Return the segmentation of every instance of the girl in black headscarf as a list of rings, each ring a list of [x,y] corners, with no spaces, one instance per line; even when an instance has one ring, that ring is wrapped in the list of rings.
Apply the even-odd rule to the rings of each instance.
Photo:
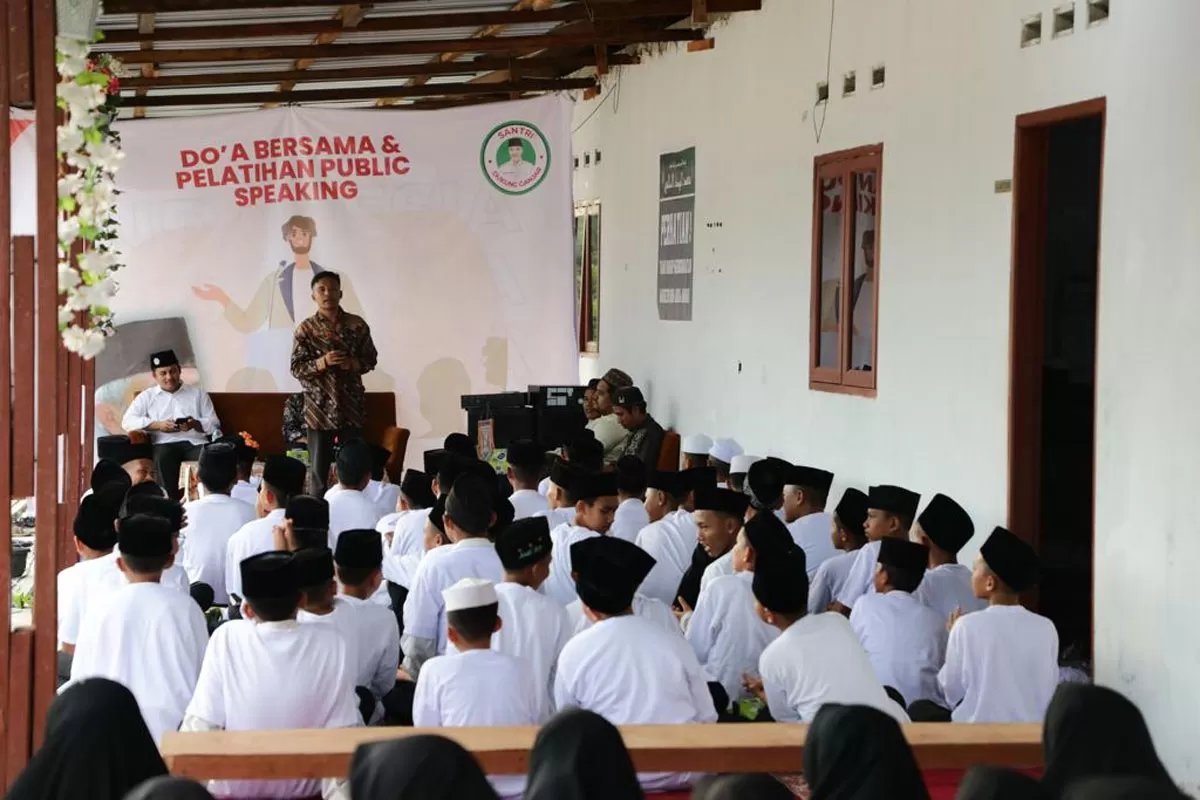
[[[1093,776],[1127,776],[1142,777],[1171,787],[1175,786],[1158,757],[1142,714],[1129,700],[1111,689],[1085,684],[1061,684],[1048,707],[1043,736],[1046,770],[1042,784],[1054,796],[1061,794],[1070,783]]]
[[[957,791],[956,800],[1049,800],[1049,796],[1038,781],[1024,774],[1006,769],[994,767],[975,767],[967,772]]]
[[[696,789],[693,795],[693,800],[794,800],[795,795],[775,778],[765,774],[745,774],[720,776]]]
[[[212,795],[200,784],[187,779],[165,776],[148,780],[125,796],[125,800],[213,800]]]
[[[897,721],[879,710],[865,706],[826,704],[817,713],[809,729],[804,749],[804,775],[810,787],[812,800],[929,800],[928,792],[911,750]]]
[[[559,713],[539,730],[532,752],[525,800],[643,800],[644,795],[629,753],[617,728],[598,714],[577,708],[569,708]]]
[[[354,800],[497,800],[497,796],[475,758],[457,743],[443,737],[431,735],[419,735],[392,741],[362,745],[355,750],[350,773],[350,793]]]
[[[44,742],[7,794],[8,800],[121,800],[127,792],[149,778],[167,774],[167,769],[145,724],[134,696],[125,686],[109,680],[97,678],[75,684],[56,697],[49,708]]]

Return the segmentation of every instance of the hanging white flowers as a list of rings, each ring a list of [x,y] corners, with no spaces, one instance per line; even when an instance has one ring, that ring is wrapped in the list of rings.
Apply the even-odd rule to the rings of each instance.
[[[59,244],[58,284],[64,298],[57,317],[65,348],[89,360],[103,350],[106,338],[112,329],[111,301],[117,288],[110,274],[121,266],[116,245],[116,194],[114,179],[124,157],[118,136],[112,129],[118,98],[117,61],[106,53],[92,60],[89,42],[70,37],[57,38],[57,68],[61,79],[57,89],[58,107],[64,111],[63,121],[57,131],[58,156],[65,169],[58,182]]]

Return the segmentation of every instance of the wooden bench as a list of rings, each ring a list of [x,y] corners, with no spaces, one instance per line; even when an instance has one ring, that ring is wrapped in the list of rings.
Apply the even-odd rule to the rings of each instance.
[[[161,752],[172,773],[197,779],[283,779],[338,777],[347,775],[354,750],[361,744],[389,740],[424,733],[438,734],[457,741],[474,754],[489,774],[524,774],[537,729],[532,727],[507,728],[368,728],[321,730],[190,733],[167,733]],[[626,726],[620,729],[637,769],[646,772],[664,771],[730,773],[743,772],[800,773],[807,725],[753,723],[736,725]],[[981,764],[1028,770],[1043,767],[1042,725],[1008,725],[906,724],[905,733],[923,770],[960,770]]]

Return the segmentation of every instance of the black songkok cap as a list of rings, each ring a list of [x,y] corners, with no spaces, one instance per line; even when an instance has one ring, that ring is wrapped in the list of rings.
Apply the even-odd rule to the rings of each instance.
[[[266,600],[285,598],[293,595],[299,591],[299,585],[292,553],[280,551],[271,551],[252,556],[239,563],[242,580],[243,596],[249,600],[262,599]]]
[[[684,472],[672,471],[654,471],[650,472],[647,478],[647,487],[667,493],[677,500],[683,500],[691,489]]]
[[[761,564],[756,563],[752,585],[752,590],[755,597],[764,608],[777,613],[792,615],[803,612],[807,607],[809,584],[806,569],[806,560],[799,555],[802,551],[797,548],[787,555]]]
[[[955,500],[943,494],[936,494],[918,518],[922,529],[935,546],[951,554],[957,554],[974,535],[974,525],[969,515]]]
[[[269,456],[264,463],[262,480],[268,485],[289,496],[302,494],[307,474],[307,468],[304,463],[297,459],[286,456]]]
[[[868,508],[887,512],[910,519],[915,519],[920,499],[920,495],[905,488],[888,485],[870,486],[868,497]]]
[[[328,530],[330,526],[329,503],[323,499],[304,495],[297,495],[289,500],[285,512],[285,518],[291,520],[295,528],[323,529]]]
[[[904,539],[890,538],[881,539],[878,563],[882,565],[895,567],[917,573],[923,573],[928,566],[929,548],[924,545]]]
[[[334,574],[334,565],[332,552],[326,547],[317,548],[302,548],[292,554],[294,563],[297,587],[303,589],[322,586],[333,580]]]
[[[351,529],[342,532],[338,537],[334,554],[334,560],[338,566],[345,568],[372,569],[381,567],[383,558],[382,538],[378,531],[371,529]]]
[[[507,449],[507,463],[513,467],[535,472],[541,469],[544,459],[545,451],[543,447],[533,440],[524,439],[511,442]]]
[[[138,557],[165,557],[171,554],[175,529],[171,522],[161,517],[148,514],[136,514],[122,520],[117,536],[119,549],[122,554]]]
[[[496,551],[505,569],[513,571],[538,563],[551,553],[552,547],[548,519],[544,517],[531,517],[514,522],[501,529],[496,539]]]
[[[1039,562],[1037,554],[1030,545],[1003,527],[997,527],[981,547],[980,552],[984,561],[994,574],[1011,589],[1018,593],[1026,591],[1036,585],[1039,575]]]
[[[834,473],[816,468],[804,466],[794,466],[789,472],[786,479],[786,484],[808,488],[826,495],[830,491],[834,478]]]
[[[756,554],[756,568],[764,559],[775,560],[791,554],[793,550],[798,549],[786,525],[773,513],[759,513],[743,525],[747,541]]]
[[[163,367],[167,367],[180,364],[174,350],[163,350],[151,354],[150,359],[150,365],[152,371]]]
[[[616,537],[594,536],[575,543],[570,548],[572,569],[576,574],[576,590],[583,604],[601,613],[616,614],[630,608],[636,591],[655,564],[655,559],[635,544]]]
[[[744,489],[755,508],[761,511],[774,509],[781,502],[783,493],[792,465],[785,460],[773,457],[768,457],[751,465],[745,478]]]
[[[694,511],[711,511],[741,520],[744,516],[749,500],[745,494],[732,490],[714,487],[696,488],[694,503]]]
[[[844,492],[835,510],[841,525],[861,538],[865,535],[864,525],[867,517],[868,501],[867,495],[860,490],[853,488],[848,488]]]
[[[432,490],[432,477],[425,472],[409,468],[405,473],[401,483],[400,491],[409,500],[410,504],[420,508],[427,508],[432,507],[436,500]]]
[[[617,474],[612,472],[599,473],[582,475],[575,482],[575,486],[569,490],[571,498],[575,501],[593,501],[600,497],[617,496],[619,491]]]

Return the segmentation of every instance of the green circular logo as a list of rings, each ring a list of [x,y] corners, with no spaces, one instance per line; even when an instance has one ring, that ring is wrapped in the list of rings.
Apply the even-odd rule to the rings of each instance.
[[[541,184],[549,173],[551,162],[551,148],[548,140],[536,126],[527,122],[514,120],[497,125],[487,136],[482,147],[480,157],[481,168],[491,184],[501,192],[511,195],[521,195],[529,193]]]

